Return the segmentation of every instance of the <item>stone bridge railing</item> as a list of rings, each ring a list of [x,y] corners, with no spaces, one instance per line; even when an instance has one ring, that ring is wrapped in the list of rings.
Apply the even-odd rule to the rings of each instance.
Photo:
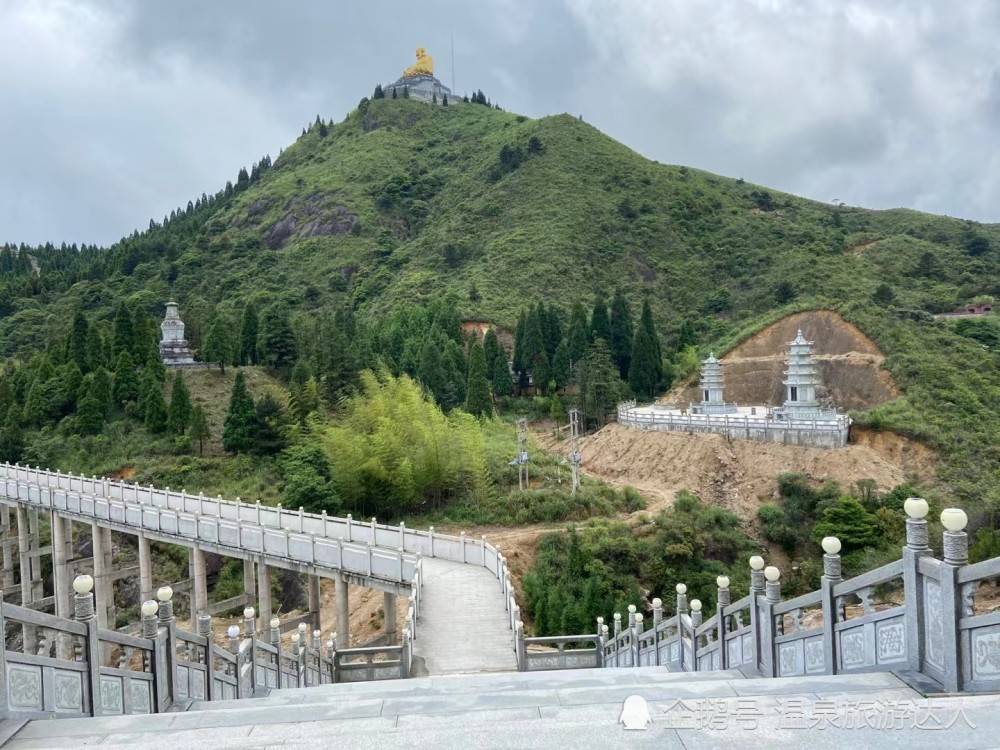
[[[157,593],[158,601],[150,600],[142,605],[141,638],[99,628],[94,607],[93,578],[85,574],[74,581],[74,619],[70,620],[0,601],[0,632],[6,635],[0,653],[0,718],[31,719],[154,713],[186,708],[192,702],[255,697],[276,688],[305,687],[329,683],[408,678],[411,664],[411,631],[404,627],[401,645],[372,648],[337,649],[332,638],[322,644],[320,630],[308,635],[303,623],[291,637],[291,650],[283,649],[278,618],[271,619],[269,631],[258,630],[253,607],[245,609],[243,627],[229,626],[224,646],[214,642],[210,617],[199,616],[197,635],[177,628],[170,587],[162,587]]]
[[[935,559],[928,546],[927,503],[918,497],[906,500],[906,546],[901,559],[846,581],[841,578],[840,543],[834,536],[822,540],[824,572],[820,590],[782,601],[779,569],[766,566],[762,557],[750,558],[750,594],[732,603],[727,576],[717,578],[717,610],[707,618],[698,599],[689,600],[685,584],[677,584],[674,614],[665,618],[660,598],[653,600],[651,623],[631,605],[625,622],[616,612],[611,630],[600,616],[594,633],[550,638],[525,637],[521,623],[516,628],[519,670],[666,665],[676,671],[704,671],[737,668],[768,677],[890,671],[922,674],[948,691],[1000,691],[1000,610],[985,612],[975,605],[977,587],[1000,578],[1000,558],[969,565],[965,513],[955,508],[943,511],[944,560]]]

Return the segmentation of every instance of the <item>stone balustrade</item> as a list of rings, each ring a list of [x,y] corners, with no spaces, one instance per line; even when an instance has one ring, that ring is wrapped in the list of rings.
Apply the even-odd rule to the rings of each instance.
[[[665,617],[660,599],[654,599],[650,623],[631,606],[626,620],[616,613],[612,632],[599,616],[595,633],[544,638],[525,637],[521,626],[516,631],[519,670],[595,667],[615,668],[660,665],[676,671],[705,671],[741,668],[764,677],[844,674],[882,670],[922,675],[948,692],[1000,691],[1000,611],[980,612],[975,605],[975,589],[1000,577],[1000,558],[969,565],[965,513],[955,508],[942,512],[944,560],[934,559],[927,543],[927,502],[917,497],[906,501],[907,542],[901,559],[848,580],[841,579],[840,541],[830,536],[823,540],[823,573],[820,589],[789,600],[781,600],[780,571],[757,556],[750,560],[750,594],[732,602],[727,576],[717,578],[716,611],[706,614],[697,598],[689,600],[686,585],[677,584],[673,616]]]

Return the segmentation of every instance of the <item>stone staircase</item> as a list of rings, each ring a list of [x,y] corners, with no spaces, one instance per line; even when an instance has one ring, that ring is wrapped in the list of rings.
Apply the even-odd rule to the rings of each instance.
[[[771,748],[810,745],[815,749],[872,746],[883,748],[986,748],[1000,746],[1000,695],[927,698],[889,672],[768,679],[752,678],[737,670],[697,673],[673,673],[660,666],[635,668],[442,676],[275,691],[263,698],[191,704],[189,711],[154,715],[31,721],[17,732],[4,749],[100,747],[200,749],[305,748],[517,748],[648,747],[690,749],[706,747]],[[644,730],[627,730],[620,722],[624,705],[633,706],[640,696],[651,719]]]

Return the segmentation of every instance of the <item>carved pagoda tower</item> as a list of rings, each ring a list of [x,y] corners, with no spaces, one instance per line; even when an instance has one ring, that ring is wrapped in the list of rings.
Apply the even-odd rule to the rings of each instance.
[[[185,325],[179,315],[177,302],[171,301],[166,304],[166,315],[160,327],[162,336],[159,348],[162,362],[168,368],[172,367],[177,368],[190,367],[196,364],[188,343],[184,336]]]
[[[733,413],[738,411],[736,404],[727,404],[724,399],[724,379],[721,362],[712,353],[702,363],[699,385],[703,399],[700,404],[691,404],[691,413],[707,415]]]
[[[786,388],[786,400],[783,405],[783,411],[790,419],[814,419],[819,416],[821,409],[816,399],[817,373],[812,357],[812,342],[805,340],[802,330],[798,329],[796,339],[789,343],[789,352],[783,384]]]

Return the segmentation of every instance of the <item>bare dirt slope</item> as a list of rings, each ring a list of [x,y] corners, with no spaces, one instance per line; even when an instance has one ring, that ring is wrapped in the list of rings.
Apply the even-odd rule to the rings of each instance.
[[[832,311],[810,311],[789,316],[771,325],[722,356],[726,400],[744,404],[781,404],[784,400],[783,371],[789,342],[795,338],[797,330],[801,329],[807,339],[814,342],[814,353],[822,385],[817,394],[825,404],[848,410],[867,409],[898,396],[899,392],[887,372],[881,366],[885,358],[873,341],[860,330]],[[685,404],[700,400],[696,378],[672,390],[660,400],[665,403]]]
[[[820,481],[833,480],[845,487],[860,479],[872,479],[884,491],[905,481],[909,469],[932,474],[932,463],[907,462],[901,459],[902,448],[894,444],[895,461],[891,450],[887,456],[870,444],[851,445],[839,450],[812,448],[727,439],[719,435],[639,431],[613,424],[584,440],[582,446],[582,468],[588,473],[616,485],[632,485],[646,496],[651,510],[671,504],[678,489],[687,489],[714,504],[730,509],[746,520],[754,518],[759,505],[777,498],[777,477],[784,472],[802,472]]]

